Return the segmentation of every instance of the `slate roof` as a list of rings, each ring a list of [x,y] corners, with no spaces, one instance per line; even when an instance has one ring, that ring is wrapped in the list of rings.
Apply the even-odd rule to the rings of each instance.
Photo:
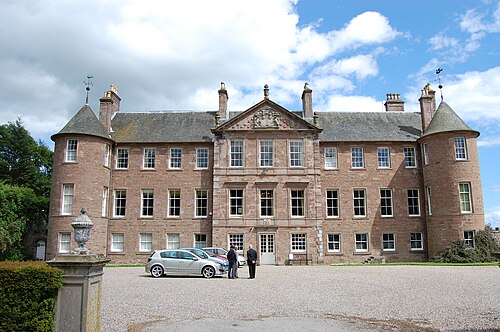
[[[56,134],[52,135],[51,139],[54,140],[56,136],[63,134],[83,134],[101,137],[109,139],[110,138],[107,131],[101,123],[97,118],[95,114],[89,105],[84,105],[70,121]]]
[[[429,135],[442,132],[457,131],[471,131],[475,132],[479,134],[478,132],[471,129],[453,110],[446,102],[442,101],[438,107],[432,119],[427,128],[424,132],[423,136]]]
[[[323,132],[319,134],[320,141],[391,141],[414,142],[421,136],[421,118],[420,113],[408,112],[318,112],[318,127],[323,128]]]
[[[117,112],[112,121],[112,138],[118,143],[150,143],[173,142],[211,142],[214,136],[211,132],[210,129],[215,127],[215,116],[216,112],[162,112],[140,113],[124,113]]]

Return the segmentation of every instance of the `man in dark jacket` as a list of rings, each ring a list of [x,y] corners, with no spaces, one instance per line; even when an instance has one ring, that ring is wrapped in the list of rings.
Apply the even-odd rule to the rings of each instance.
[[[247,251],[247,262],[249,269],[249,279],[253,279],[255,278],[256,266],[257,258],[257,254],[256,250],[253,249],[252,245],[249,245],[249,249]]]
[[[229,262],[228,278],[231,279],[236,279],[237,277],[237,271],[236,269],[238,268],[237,255],[234,245],[231,245],[229,250],[227,254],[227,258]]]

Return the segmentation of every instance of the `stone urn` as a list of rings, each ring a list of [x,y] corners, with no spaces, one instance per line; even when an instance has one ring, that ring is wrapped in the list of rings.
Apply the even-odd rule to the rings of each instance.
[[[82,208],[81,213],[71,224],[74,230],[74,239],[78,246],[78,247],[71,251],[77,254],[88,254],[89,250],[85,247],[85,243],[89,240],[90,235],[90,231],[93,226],[93,224],[91,220],[87,214],[87,210],[84,208]]]

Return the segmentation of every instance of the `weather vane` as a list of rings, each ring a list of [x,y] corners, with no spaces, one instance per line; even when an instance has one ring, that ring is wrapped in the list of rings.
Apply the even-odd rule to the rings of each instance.
[[[93,83],[91,81],[92,78],[95,78],[91,75],[88,75],[87,77],[87,81],[84,81],[84,83],[86,86],[86,103],[84,104],[88,105],[88,100],[90,88],[90,86],[93,86]]]
[[[439,83],[438,88],[440,89],[441,97],[441,101],[443,101],[443,94],[442,90],[443,86],[442,87],[441,81],[440,74],[443,70],[442,68],[438,68],[435,72],[437,76],[438,82]]]

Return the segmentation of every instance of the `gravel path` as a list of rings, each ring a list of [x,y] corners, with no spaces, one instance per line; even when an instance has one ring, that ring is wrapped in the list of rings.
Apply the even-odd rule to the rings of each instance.
[[[195,331],[202,327],[206,331],[248,331],[257,329],[263,331],[331,330],[346,331],[437,331],[500,331],[500,270],[497,266],[478,267],[384,266],[258,266],[256,279],[248,279],[247,267],[239,269],[240,279],[232,280],[220,277],[212,279],[197,277],[167,277],[155,279],[145,274],[144,268],[136,267],[105,268],[103,280],[102,309],[102,331],[159,331],[172,330]]]

